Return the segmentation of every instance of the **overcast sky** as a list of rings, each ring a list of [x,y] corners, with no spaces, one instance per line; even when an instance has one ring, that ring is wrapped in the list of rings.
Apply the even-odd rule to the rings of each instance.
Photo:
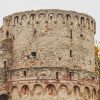
[[[0,0],[0,26],[2,25],[2,21],[3,17],[13,13],[27,10],[31,10],[35,9],[33,10],[42,9],[57,9],[72,10],[88,14],[92,16],[96,21],[96,25],[97,27],[96,32],[95,39],[99,41],[100,39],[100,26],[99,28],[100,24],[100,3],[99,3],[100,1],[98,0]]]

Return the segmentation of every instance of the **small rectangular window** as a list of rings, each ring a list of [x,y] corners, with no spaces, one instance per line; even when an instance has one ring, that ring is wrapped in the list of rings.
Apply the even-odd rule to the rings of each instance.
[[[71,75],[72,77],[72,72],[70,72],[69,75],[70,81],[72,78]]]
[[[89,64],[91,65],[91,60],[89,60]]]
[[[71,34],[70,38],[72,39],[72,31],[71,29]]]
[[[26,70],[25,72],[24,70],[23,74],[26,78],[27,73],[26,75]]]
[[[36,52],[31,52],[31,54],[35,59],[36,55]]]
[[[56,79],[58,79],[58,72],[56,72]]]
[[[70,50],[70,57],[72,57],[72,50]]]
[[[4,67],[6,67],[6,61],[4,61]]]
[[[34,30],[34,34],[36,34],[37,30],[35,28]]]

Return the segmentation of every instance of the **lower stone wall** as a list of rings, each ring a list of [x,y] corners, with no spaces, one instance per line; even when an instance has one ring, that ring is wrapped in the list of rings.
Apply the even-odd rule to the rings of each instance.
[[[94,73],[86,71],[72,69],[62,68],[49,68],[43,67],[45,68],[26,68],[9,70],[8,73],[9,78],[8,81],[7,87],[8,87],[9,96],[9,100],[98,100],[98,90],[99,84],[97,78]]]
[[[42,67],[35,68],[37,67],[33,68],[35,67],[30,67],[28,68],[22,68],[10,70],[9,69],[8,73],[7,77],[8,75],[8,80],[15,81],[20,81],[20,80],[22,81],[27,80],[25,81],[29,80],[27,81],[34,80],[63,80],[70,81],[68,80],[73,81],[83,81],[83,80],[85,81],[92,82],[92,84],[94,84],[98,83],[97,76],[95,73],[83,70],[73,69],[64,68],[62,67],[63,68],[57,67],[44,67],[40,68]]]

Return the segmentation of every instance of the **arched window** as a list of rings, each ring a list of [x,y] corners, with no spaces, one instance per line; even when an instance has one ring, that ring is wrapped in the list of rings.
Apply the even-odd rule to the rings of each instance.
[[[69,21],[71,18],[70,14],[67,14],[66,17],[67,17],[67,21]]]
[[[54,85],[52,84],[50,84],[46,86],[46,93],[50,95],[55,95],[56,91],[56,89]]]
[[[92,98],[95,99],[96,95],[96,89],[95,88],[93,89]]]
[[[93,23],[93,20],[91,20],[91,27],[92,31],[94,27]]]
[[[14,100],[15,98],[15,97],[19,99],[20,97],[19,96],[19,92],[17,86],[13,86],[11,90],[11,95],[10,93],[11,97],[11,100]]]
[[[79,86],[74,86],[74,94],[77,96],[81,95],[80,94],[80,90]]]
[[[41,19],[45,18],[45,14],[44,13],[40,13],[39,16],[40,20]]]
[[[86,21],[87,23],[87,27],[89,30],[90,26],[90,21],[88,17]]]
[[[27,18],[27,17],[28,16],[24,15],[20,18],[25,21]]]
[[[34,20],[35,16],[35,14],[31,14],[30,17],[31,20]]]
[[[84,89],[84,93],[86,98],[89,99],[90,93],[90,91],[88,87],[85,87]]]
[[[32,24],[35,20],[36,16],[35,14],[31,14],[29,19],[31,20],[28,22]]]
[[[59,20],[63,20],[64,18],[63,14],[62,13],[58,13],[57,16],[58,21]]]
[[[79,21],[77,20],[79,19],[77,15],[74,16],[75,21]]]
[[[62,93],[60,94],[64,93],[62,94],[68,94],[68,89],[66,85],[61,85],[59,88],[58,93]]]
[[[61,85],[58,90],[57,92],[59,92],[57,94],[59,95],[57,97],[59,98],[56,100],[66,100],[68,95],[68,89],[66,85]]]
[[[23,85],[21,89],[21,93],[24,94],[26,94],[30,91],[28,86],[27,85]]]
[[[35,84],[33,90],[33,95],[41,95],[43,92],[43,87],[39,84]]]
[[[85,20],[84,17],[81,17],[81,24],[84,25],[85,24]]]
[[[52,13],[49,14],[49,19],[52,20],[54,16],[54,14]]]

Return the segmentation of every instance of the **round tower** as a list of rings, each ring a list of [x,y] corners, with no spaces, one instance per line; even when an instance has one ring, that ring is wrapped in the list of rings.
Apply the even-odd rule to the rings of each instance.
[[[7,83],[8,87],[8,91],[10,95],[11,100],[15,100],[15,95],[17,99],[21,98],[21,100],[25,100],[24,98],[28,98],[27,100],[62,100],[78,100],[76,99],[83,100],[97,100],[98,92],[98,80],[96,75],[95,74],[95,64],[94,41],[94,37],[96,29],[95,23],[96,24],[95,20],[90,16],[85,14],[72,11],[61,10],[55,9],[48,9],[44,10],[40,10],[34,11],[35,10],[30,11],[15,13],[11,15],[4,18],[3,30],[7,38],[7,32],[9,32],[9,37],[11,38],[12,42],[12,64],[9,68],[8,75],[8,79]]]

